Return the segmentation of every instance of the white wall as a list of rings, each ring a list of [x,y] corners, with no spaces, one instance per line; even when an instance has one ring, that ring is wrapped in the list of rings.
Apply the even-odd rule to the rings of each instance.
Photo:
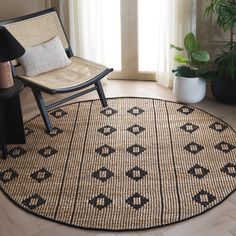
[[[0,20],[4,20],[9,19],[20,16],[28,14],[45,9],[45,0],[0,0]]]

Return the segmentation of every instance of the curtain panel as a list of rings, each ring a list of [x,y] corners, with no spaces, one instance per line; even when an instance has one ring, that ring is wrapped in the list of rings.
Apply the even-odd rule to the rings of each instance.
[[[103,42],[105,39],[103,34],[104,30],[103,25],[103,4],[108,4],[107,0],[60,0],[60,15],[70,41],[70,43],[75,54],[81,57],[101,63],[107,60],[107,54],[109,52]],[[156,8],[156,14],[160,15],[158,22],[156,22],[157,27],[156,28],[158,35],[157,45],[158,45],[157,55],[156,80],[160,85],[171,88],[173,84],[173,78],[172,69],[176,66],[173,59],[175,53],[174,50],[170,50],[170,44],[172,43],[176,45],[183,46],[183,39],[185,34],[190,31],[195,32],[195,5],[196,0],[158,0],[158,5]],[[111,5],[112,0],[109,1]]]
[[[162,85],[166,87],[172,87],[173,83],[173,78],[172,69],[176,66],[173,59],[176,52],[174,50],[170,50],[170,44],[172,43],[176,45],[183,46],[184,42],[184,35],[188,32],[195,31],[194,22],[194,1],[190,0],[158,0],[159,6],[156,10],[159,15],[161,16],[159,22],[157,22],[158,26],[158,47],[157,56],[158,56],[156,77],[157,81]]]

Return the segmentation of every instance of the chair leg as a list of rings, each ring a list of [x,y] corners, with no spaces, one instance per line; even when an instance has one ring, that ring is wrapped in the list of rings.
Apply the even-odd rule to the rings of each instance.
[[[7,158],[7,148],[6,144],[2,144],[1,151],[2,149],[2,158],[5,159]]]
[[[95,84],[96,88],[97,86],[97,91],[101,102],[103,107],[107,107],[108,106],[104,92],[101,82],[102,81],[97,81]]]
[[[32,89],[33,93],[39,109],[44,122],[48,132],[52,132],[53,130],[51,123],[49,119],[49,118],[45,105],[41,92],[37,90]]]

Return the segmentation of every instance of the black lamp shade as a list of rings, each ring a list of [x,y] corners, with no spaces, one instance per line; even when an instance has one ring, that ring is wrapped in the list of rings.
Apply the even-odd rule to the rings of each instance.
[[[10,61],[16,59],[20,57],[25,53],[25,49],[24,48],[14,37],[5,27],[1,26],[0,27],[0,62],[5,62]]]

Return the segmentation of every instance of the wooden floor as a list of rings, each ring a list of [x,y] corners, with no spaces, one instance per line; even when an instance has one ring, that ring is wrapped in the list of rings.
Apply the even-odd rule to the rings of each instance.
[[[71,236],[77,235],[86,236],[93,236],[97,235],[102,236],[111,236],[118,235],[127,236],[131,235],[136,236],[194,236],[198,235],[205,236],[236,236],[236,192],[230,196],[227,200],[215,208],[204,214],[184,222],[169,226],[145,231],[125,232],[121,233],[83,230],[72,228],[41,219],[25,212],[18,208],[13,204],[0,192],[0,236],[60,236],[64,235]],[[105,81],[104,87],[107,97],[128,96],[159,98],[169,100],[174,100],[171,90],[159,87],[155,82],[146,82],[118,81]],[[228,106],[218,103],[210,96],[197,106],[222,119],[229,124],[236,130],[236,106]],[[35,102],[29,89],[25,89],[21,95],[24,118],[25,121],[33,117],[39,113],[36,106]],[[98,98],[95,92],[78,99],[83,100]],[[46,101],[51,101],[56,98],[47,98]]]

